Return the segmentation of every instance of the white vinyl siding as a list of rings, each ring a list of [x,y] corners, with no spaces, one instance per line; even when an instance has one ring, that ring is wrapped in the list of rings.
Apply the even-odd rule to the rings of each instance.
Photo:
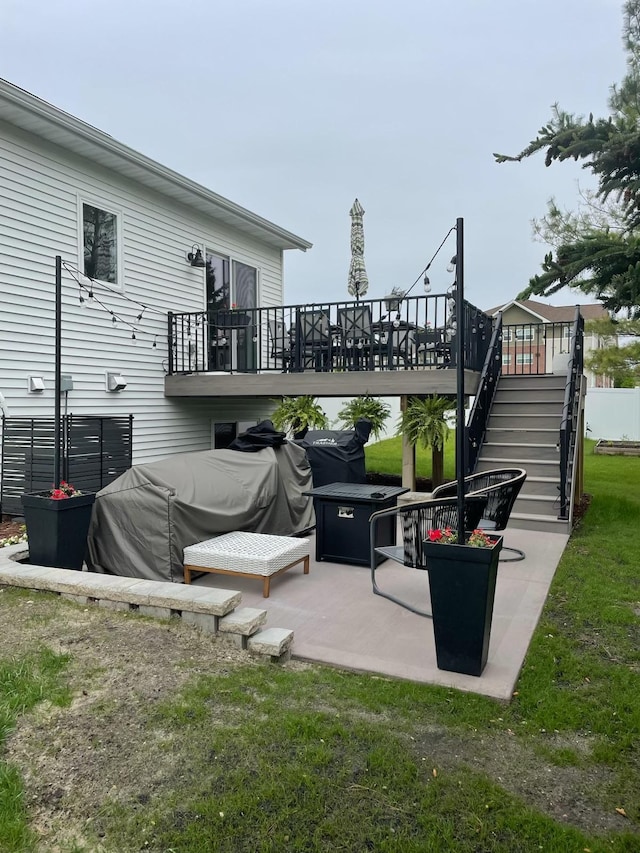
[[[55,257],[58,253],[69,266],[82,269],[78,235],[80,229],[78,200],[87,199],[121,214],[122,295],[96,287],[96,293],[109,309],[133,322],[138,328],[135,345],[125,324],[114,327],[109,314],[97,307],[85,312],[80,308],[78,283],[67,270],[63,270],[62,371],[73,376],[74,388],[68,395],[68,411],[80,414],[134,414],[134,462],[155,460],[176,452],[210,449],[212,420],[246,420],[262,417],[269,402],[212,400],[185,401],[164,398],[164,377],[167,365],[167,311],[190,312],[204,309],[205,291],[204,270],[191,267],[185,258],[195,241],[258,270],[259,305],[282,305],[282,252],[233,229],[52,145],[0,122],[0,299],[0,387],[11,415],[53,415]],[[128,382],[125,391],[110,394],[105,388],[105,372],[120,372]],[[28,375],[43,375],[47,389],[39,394],[26,393]],[[140,309],[123,296],[149,306],[140,323],[134,321]]]

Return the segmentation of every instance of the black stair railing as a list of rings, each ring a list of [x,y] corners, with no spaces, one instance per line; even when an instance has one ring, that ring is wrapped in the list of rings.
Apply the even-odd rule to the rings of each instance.
[[[560,461],[560,507],[559,518],[569,520],[571,503],[571,492],[573,480],[573,470],[575,466],[575,456],[574,452],[579,418],[579,399],[583,369],[584,349],[584,320],[578,306],[576,312],[570,338],[569,357],[559,441]]]
[[[502,366],[502,313],[499,313],[494,323],[493,331],[487,348],[478,386],[466,428],[468,469],[466,473],[470,474],[474,471],[482,443],[484,439],[491,408]]]

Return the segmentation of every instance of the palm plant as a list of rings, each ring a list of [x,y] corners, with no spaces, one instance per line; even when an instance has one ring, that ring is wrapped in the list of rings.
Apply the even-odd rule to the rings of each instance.
[[[455,401],[449,398],[436,395],[431,395],[424,397],[410,397],[407,407],[398,420],[396,434],[400,435],[404,434],[412,445],[420,445],[425,448],[432,447],[432,487],[440,485],[444,478],[444,447],[450,431],[450,427],[445,419],[445,413],[455,407]]]
[[[314,396],[306,395],[297,397],[283,397],[271,416],[272,422],[277,430],[292,433],[294,438],[303,438],[310,427],[325,429],[328,425],[328,418]]]
[[[359,420],[366,419],[371,423],[371,433],[375,439],[379,438],[391,413],[389,405],[379,398],[368,394],[365,394],[354,398],[342,406],[337,415],[341,429],[353,429]]]

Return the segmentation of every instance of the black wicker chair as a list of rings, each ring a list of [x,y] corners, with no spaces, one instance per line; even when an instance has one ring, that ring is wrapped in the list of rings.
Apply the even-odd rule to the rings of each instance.
[[[421,616],[430,617],[432,614],[381,590],[376,583],[376,570],[379,557],[390,559],[414,569],[425,570],[427,566],[423,555],[422,544],[428,536],[428,530],[450,527],[455,530],[459,530],[457,497],[453,497],[402,505],[373,513],[370,518],[370,563],[373,592]],[[482,495],[474,495],[465,499],[465,518],[464,529],[469,531],[477,528],[487,504],[487,498]],[[397,518],[401,519],[402,545],[377,545],[378,523],[392,516],[391,522],[385,520],[384,525],[395,524]]]
[[[514,504],[527,476],[525,469],[515,468],[505,468],[476,473],[465,478],[465,495],[469,497],[473,495],[484,495],[488,498],[486,509],[478,526],[484,530],[503,531],[506,527]],[[432,494],[432,500],[455,496],[457,492],[457,481],[452,481],[436,488]],[[523,560],[525,556],[523,551],[513,548],[502,547],[500,562],[510,562]],[[502,556],[505,551],[515,554],[512,558]]]

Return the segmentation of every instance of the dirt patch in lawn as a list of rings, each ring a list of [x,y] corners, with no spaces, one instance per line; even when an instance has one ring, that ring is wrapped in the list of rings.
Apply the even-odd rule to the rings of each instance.
[[[41,840],[37,850],[104,849],[87,840],[100,825],[100,815],[106,803],[120,802],[133,810],[189,785],[193,755],[204,754],[213,727],[232,723],[223,705],[218,720],[214,706],[206,726],[189,727],[184,738],[152,721],[156,709],[199,675],[223,674],[245,669],[249,680],[253,668],[267,665],[220,638],[202,633],[176,620],[161,622],[90,606],[83,608],[50,594],[0,589],[0,620],[3,626],[2,657],[25,655],[41,645],[71,656],[66,676],[74,697],[70,707],[59,708],[43,703],[22,718],[7,742],[3,757],[16,766],[24,778],[26,806]],[[449,769],[470,768],[488,777],[541,811],[593,834],[628,828],[622,817],[603,805],[608,770],[594,766],[554,768],[525,741],[509,732],[459,734],[444,727],[425,725],[423,713],[410,738],[418,767]],[[325,692],[321,703],[310,698],[309,711],[330,705],[331,713],[354,714],[335,700],[335,708]],[[285,665],[295,672],[315,668],[309,664],[293,661]],[[590,746],[577,741],[564,746],[588,753]],[[373,726],[385,723],[377,714],[370,719]]]
[[[24,523],[24,519],[7,516],[0,516],[0,540],[17,535],[23,532]]]

